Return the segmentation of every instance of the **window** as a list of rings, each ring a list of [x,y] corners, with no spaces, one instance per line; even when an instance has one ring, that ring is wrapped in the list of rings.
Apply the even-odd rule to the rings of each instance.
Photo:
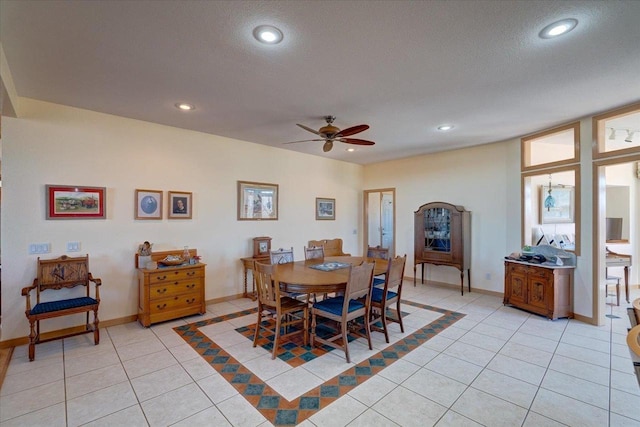
[[[579,121],[571,124],[541,132],[522,138],[521,142],[522,164],[522,172],[537,169],[544,167],[560,166],[579,162],[579,146],[580,138]]]
[[[635,104],[630,106],[625,107],[596,116],[593,119],[594,135],[596,139],[596,143],[593,150],[593,158],[596,159],[629,154],[640,153],[640,104]]]

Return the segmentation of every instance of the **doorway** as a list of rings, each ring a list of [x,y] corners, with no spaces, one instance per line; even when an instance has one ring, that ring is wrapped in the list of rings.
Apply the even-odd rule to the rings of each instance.
[[[378,246],[389,249],[389,257],[395,256],[395,236],[396,232],[395,219],[395,188],[388,188],[384,189],[364,190],[364,254],[369,246],[374,247]]]

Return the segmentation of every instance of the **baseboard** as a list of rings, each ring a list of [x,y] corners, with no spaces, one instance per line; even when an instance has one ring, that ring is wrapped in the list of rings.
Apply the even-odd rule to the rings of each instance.
[[[13,347],[5,349],[0,349],[0,388],[1,388],[8,368],[12,355],[13,351]]]
[[[416,279],[415,285],[428,286],[433,286],[451,289],[455,289],[460,291],[460,285],[456,284],[426,280],[424,284],[420,283],[420,279]],[[503,298],[505,293],[500,292],[482,289],[471,287],[471,292]],[[407,286],[407,282],[413,282],[413,277],[404,277],[405,282],[404,286]],[[468,291],[468,287],[465,283],[465,287],[464,290],[466,294]]]

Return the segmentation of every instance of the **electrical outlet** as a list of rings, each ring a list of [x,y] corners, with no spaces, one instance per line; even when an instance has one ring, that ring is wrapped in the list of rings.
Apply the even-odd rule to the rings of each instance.
[[[28,249],[28,253],[31,254],[42,254],[49,253],[50,251],[50,244],[48,243],[33,243],[29,245]]]
[[[67,252],[79,252],[80,250],[80,242],[68,242],[67,245]]]

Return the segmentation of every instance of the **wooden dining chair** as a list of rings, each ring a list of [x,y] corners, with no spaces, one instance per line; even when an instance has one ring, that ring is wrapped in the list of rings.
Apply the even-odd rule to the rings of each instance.
[[[290,297],[281,295],[277,278],[274,274],[274,265],[255,262],[255,266],[258,301],[258,316],[253,343],[253,347],[256,347],[260,330],[264,329],[274,333],[272,359],[275,359],[280,338],[302,333],[305,346],[308,342],[308,320],[309,308],[307,303]],[[269,327],[272,319],[276,320],[273,330]],[[293,325],[299,327],[290,330]]]
[[[295,262],[294,261],[293,246],[289,249],[285,249],[281,248],[274,251],[270,251],[270,260],[271,264],[282,264]]]
[[[323,246],[318,246],[308,247],[304,247],[305,260],[316,259],[324,259],[325,255]]]
[[[312,313],[311,342],[312,347],[318,342],[344,351],[347,363],[351,363],[348,348],[348,323],[362,317],[362,326],[365,330],[365,335],[358,334],[366,337],[371,351],[372,345],[368,320],[370,315],[371,287],[373,277],[374,263],[365,263],[358,266],[350,266],[349,276],[344,295],[329,298],[312,305]],[[323,338],[317,336],[317,320],[318,316],[340,323],[340,330],[336,330],[334,335]],[[352,323],[349,328],[352,333],[356,334],[359,325]],[[341,344],[336,343],[340,340]]]
[[[389,248],[383,248],[379,245],[375,247],[368,246],[367,251],[367,258],[372,258],[385,260],[389,259]],[[379,287],[384,285],[384,274],[381,274],[374,277],[374,281],[373,282],[374,286]]]
[[[389,338],[387,324],[391,322],[399,323],[401,331],[404,332],[400,305],[401,303],[401,295],[405,265],[407,256],[402,257],[398,256],[389,260],[383,288],[373,287],[371,299],[371,314],[369,323],[371,330],[380,331],[384,333],[386,342],[389,343]],[[395,317],[387,317],[387,310],[395,303]],[[380,322],[381,327],[377,326]]]

